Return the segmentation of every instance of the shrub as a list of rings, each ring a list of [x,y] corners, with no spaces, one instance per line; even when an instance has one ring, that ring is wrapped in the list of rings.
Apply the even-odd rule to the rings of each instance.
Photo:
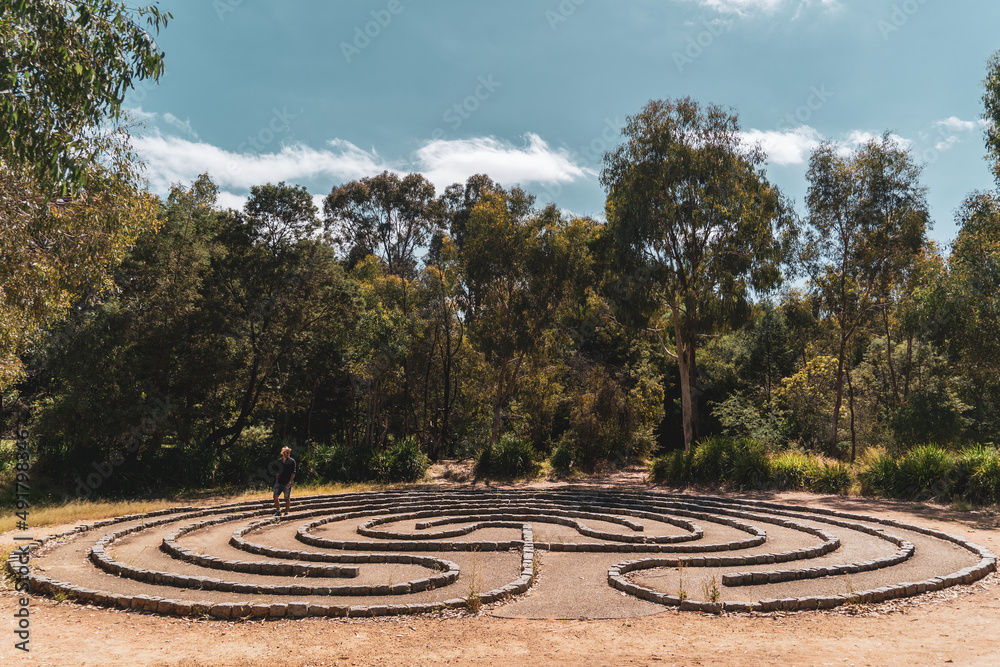
[[[809,483],[810,490],[825,493],[846,493],[853,484],[853,478],[849,466],[841,462],[835,461],[824,461],[816,466],[812,472],[812,478]]]
[[[995,448],[981,445],[975,445],[962,453],[958,462],[958,468],[966,473],[965,484],[961,492],[963,499],[980,504],[988,504],[1000,502],[1000,453]]]
[[[692,449],[691,470],[691,476],[694,481],[707,482],[720,482],[724,480],[731,464],[734,446],[734,439],[714,436],[706,438],[695,444]]]
[[[564,441],[557,445],[552,454],[549,460],[553,468],[557,471],[564,474],[569,473],[572,468],[574,461],[574,454],[573,447],[568,443]]]
[[[388,450],[384,452],[384,468],[380,471],[379,480],[387,482],[410,482],[422,479],[429,465],[429,459],[420,449],[414,437],[408,436],[397,441],[393,442]]]
[[[772,468],[770,459],[766,446],[759,441],[744,439],[736,443],[730,454],[730,466],[725,479],[732,485],[739,490],[756,489],[765,489],[770,485]]]
[[[771,461],[771,476],[773,486],[779,489],[787,489],[791,490],[807,488],[811,480],[815,478],[818,465],[815,459],[801,452],[793,451],[787,451],[773,457]]]
[[[894,489],[898,497],[913,498],[929,495],[933,497],[948,495],[947,491],[950,486],[950,474],[955,464],[954,457],[947,451],[934,445],[924,445],[916,448],[903,457],[899,463]]]
[[[308,469],[318,481],[344,483],[366,481],[373,479],[370,467],[371,453],[362,449],[353,449],[341,444],[336,443],[328,445],[321,445],[311,448],[304,457],[304,468]]]
[[[676,450],[654,459],[650,467],[650,479],[655,483],[666,484],[681,486],[690,481],[693,452],[686,452],[682,450]]]
[[[534,451],[528,441],[512,435],[501,436],[498,442],[492,444],[482,450],[476,468],[478,476],[508,479],[534,476],[538,471],[538,466],[534,460]]]
[[[890,497],[896,494],[896,482],[898,475],[898,461],[883,449],[872,448],[866,451],[863,455],[861,461],[861,468],[858,475],[861,486],[862,493]]]

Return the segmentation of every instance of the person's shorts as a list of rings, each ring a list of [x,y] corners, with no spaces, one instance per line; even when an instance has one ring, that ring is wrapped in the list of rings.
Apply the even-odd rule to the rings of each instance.
[[[274,488],[274,496],[276,497],[283,493],[286,500],[290,498],[291,485],[287,486],[279,483],[275,483]]]

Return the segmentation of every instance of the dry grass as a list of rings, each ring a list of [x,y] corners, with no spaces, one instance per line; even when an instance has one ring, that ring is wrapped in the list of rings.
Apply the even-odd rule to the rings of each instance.
[[[38,528],[76,523],[82,521],[91,521],[131,514],[138,514],[181,505],[205,505],[261,499],[271,500],[271,491],[247,490],[242,492],[192,495],[186,494],[171,498],[123,501],[99,501],[77,500],[50,506],[32,506],[28,511],[29,534]],[[368,484],[315,484],[311,485],[295,485],[292,496],[293,510],[295,498],[310,495],[345,493],[349,492],[379,490],[391,487]],[[16,529],[18,520],[12,507],[0,517],[0,534]]]

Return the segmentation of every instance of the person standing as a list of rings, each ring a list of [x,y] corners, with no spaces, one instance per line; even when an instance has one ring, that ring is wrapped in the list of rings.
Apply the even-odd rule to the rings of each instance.
[[[282,448],[279,463],[280,468],[276,473],[276,479],[274,487],[274,494],[275,516],[281,516],[279,500],[279,495],[284,492],[285,508],[286,516],[290,510],[290,496],[292,483],[294,479],[297,465],[295,460],[291,456],[291,448],[286,446]]]

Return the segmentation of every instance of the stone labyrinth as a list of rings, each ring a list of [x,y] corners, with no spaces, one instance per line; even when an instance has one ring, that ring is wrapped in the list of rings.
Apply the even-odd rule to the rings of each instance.
[[[879,517],[765,502],[641,492],[566,489],[530,492],[513,490],[391,491],[294,498],[293,513],[277,518],[269,500],[201,507],[180,507],[100,521],[33,542],[29,565],[19,573],[30,580],[31,591],[98,605],[185,616],[276,618],[316,616],[353,617],[423,613],[490,603],[493,616],[538,618],[618,618],[654,614],[670,606],[697,611],[820,610],[850,603],[872,603],[976,581],[997,568],[994,554],[957,536]],[[17,573],[19,564],[16,551],[7,566]]]

